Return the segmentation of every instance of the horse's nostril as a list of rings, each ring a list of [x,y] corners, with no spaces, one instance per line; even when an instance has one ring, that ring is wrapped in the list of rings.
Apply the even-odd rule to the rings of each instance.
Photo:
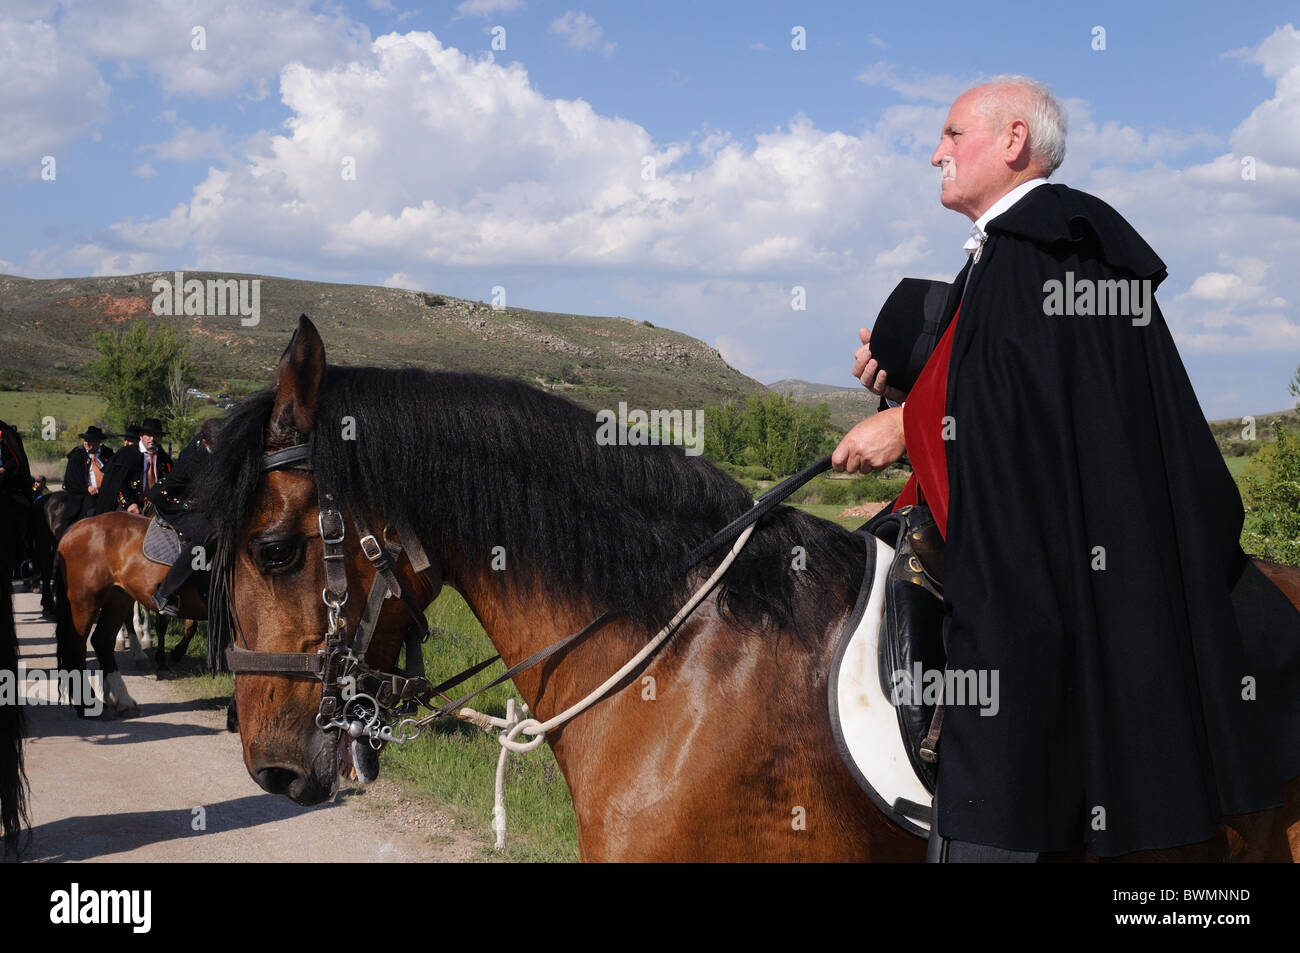
[[[287,794],[290,788],[300,777],[299,772],[288,768],[280,767],[263,768],[255,773],[255,779],[262,788],[269,793],[281,795]]]

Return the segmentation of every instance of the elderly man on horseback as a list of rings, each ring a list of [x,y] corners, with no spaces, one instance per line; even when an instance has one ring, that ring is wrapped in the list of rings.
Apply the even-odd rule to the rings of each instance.
[[[158,512],[178,533],[185,543],[172,566],[154,593],[153,604],[158,611],[174,617],[179,614],[178,591],[195,571],[196,549],[202,550],[214,530],[206,514],[199,508],[196,500],[217,439],[217,420],[210,419],[204,422],[196,439],[181,451],[175,467],[166,478],[148,491],[148,498]]]
[[[1300,763],[1300,614],[1239,549],[1243,508],[1152,293],[1167,273],[1156,253],[1114,209],[1090,195],[1047,181],[1064,157],[1066,121],[1047,88],[1027,77],[1002,77],[967,91],[953,103],[931,161],[941,172],[941,204],[972,219],[963,267],[946,299],[933,349],[907,394],[885,392],[898,370],[881,368],[865,328],[852,373],[896,404],[853,427],[832,456],[838,470],[878,469],[907,452],[914,474],[895,506],[928,506],[944,541],[944,643],[949,671],[999,672],[1001,697],[996,716],[950,700],[935,724],[938,775],[931,840],[932,861],[1036,861],[1086,850],[1101,858],[1197,844],[1211,851],[1235,817],[1276,807]]]

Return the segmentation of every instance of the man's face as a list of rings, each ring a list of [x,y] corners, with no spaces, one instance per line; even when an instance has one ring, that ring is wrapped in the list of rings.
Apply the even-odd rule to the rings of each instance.
[[[938,146],[932,155],[931,164],[941,169],[941,202],[945,207],[963,213],[974,221],[1007,191],[1006,184],[1013,174],[1003,158],[1002,130],[991,128],[991,123],[975,111],[976,91],[970,90],[959,96],[949,111]]]
[[[89,454],[95,454],[99,447],[99,441],[87,440],[83,439],[83,449]]]
[[[139,441],[140,445],[145,451],[150,452],[154,451],[157,439],[153,434],[141,434]]]

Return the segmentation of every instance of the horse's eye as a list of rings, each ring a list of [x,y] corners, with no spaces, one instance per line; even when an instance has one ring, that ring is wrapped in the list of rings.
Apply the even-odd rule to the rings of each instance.
[[[273,540],[259,543],[255,548],[256,559],[263,572],[284,572],[290,570],[298,563],[302,548],[301,541],[293,540]]]

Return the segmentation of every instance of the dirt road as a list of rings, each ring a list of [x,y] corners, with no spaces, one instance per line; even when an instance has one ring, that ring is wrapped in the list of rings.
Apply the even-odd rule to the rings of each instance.
[[[224,707],[190,699],[152,674],[152,663],[135,667],[127,653],[117,653],[129,691],[141,706],[142,716],[130,719],[79,719],[68,706],[28,706],[27,772],[31,787],[32,837],[22,856],[24,861],[255,862],[298,861],[450,861],[470,859],[479,843],[444,816],[433,814],[402,798],[395,785],[382,779],[363,791],[345,785],[334,803],[303,809],[283,797],[265,794],[248,775],[243,763],[238,735],[226,732]],[[22,660],[28,669],[54,669],[54,626],[40,619],[39,594],[16,593],[13,599]]]

